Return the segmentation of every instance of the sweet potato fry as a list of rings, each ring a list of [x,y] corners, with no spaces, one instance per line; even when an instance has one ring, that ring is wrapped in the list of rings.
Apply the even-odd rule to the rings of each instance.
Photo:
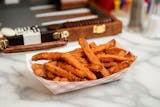
[[[62,78],[58,76],[54,78],[53,81],[65,82],[69,82],[70,81],[66,78]]]
[[[115,62],[110,62],[108,63],[103,63],[104,67],[107,68],[117,65],[117,63]]]
[[[61,53],[57,52],[45,52],[37,54],[32,57],[32,61],[43,60],[53,60],[54,61],[59,59],[61,55]],[[106,49],[110,48],[115,46],[116,43],[114,39],[112,40],[107,43],[106,44],[97,46],[91,50],[95,53],[95,54],[103,51]],[[78,55],[76,56],[81,56],[85,55],[82,49],[78,48],[80,49],[75,49],[75,50],[68,52],[71,54]]]
[[[79,49],[76,49],[72,51],[68,52],[69,53],[74,56],[77,57],[83,57],[85,55],[82,49],[81,48],[77,48]]]
[[[106,62],[115,60],[116,61],[122,61],[129,60],[127,58],[115,55],[105,54],[106,55],[102,54],[98,54],[100,55],[97,55],[100,60],[104,62],[105,62],[106,59]]]
[[[106,58],[102,59],[104,58],[99,58],[102,63],[105,63],[114,62],[114,59],[112,58]]]
[[[106,54],[114,55],[125,56],[127,52],[126,51],[126,50],[116,47],[111,47],[113,48],[106,49],[105,53],[106,51]]]
[[[71,51],[69,51],[70,54],[75,53],[80,53],[84,51],[80,48],[77,48]]]
[[[93,73],[86,67],[82,64],[69,53],[66,53],[62,54],[61,58],[69,64],[78,69],[84,72],[86,72],[86,76],[88,79],[95,80],[96,78],[97,77],[93,74],[95,73]]]
[[[115,39],[112,40],[107,43],[102,45],[96,46],[97,45],[92,43],[95,43],[93,42],[89,44],[93,46],[94,45],[95,48],[91,49],[93,52],[93,53],[98,54],[96,53],[102,52],[107,49],[114,47],[115,47],[116,43]],[[77,53],[75,52],[80,53],[82,53],[79,55],[83,56],[84,54],[83,50],[80,48],[74,50],[70,52],[68,52],[72,54],[73,53]]]
[[[70,81],[66,78],[61,78],[60,81],[63,82],[68,82]]]
[[[55,78],[55,75],[51,72],[48,71],[47,74],[47,79],[52,80]]]
[[[101,62],[99,60],[94,53],[93,53],[88,44],[84,38],[80,38],[79,40],[79,44],[80,44],[84,52],[91,63],[99,65],[98,64]]]
[[[119,66],[120,70],[124,69],[130,66],[130,63],[128,61],[124,61],[120,63]]]
[[[46,68],[45,70],[44,65],[40,64],[32,64],[32,68],[34,72],[34,74],[41,77],[46,78]]]
[[[102,66],[97,65],[93,64],[88,64],[87,67],[93,72],[98,72],[102,70]]]
[[[110,68],[109,69],[110,72],[113,73],[119,72],[121,70],[126,68],[130,66],[129,62],[127,61],[123,61],[123,62],[115,64],[115,65]]]
[[[67,72],[67,71],[57,66],[56,66],[55,62],[48,62],[50,63],[46,63],[45,66],[46,69],[56,75],[59,76],[66,78],[67,78],[71,81],[80,81],[80,78],[79,78],[72,74]]]
[[[97,46],[95,42],[91,42],[89,45],[90,48],[93,49],[91,48],[96,48]]]
[[[43,53],[37,54],[32,57],[32,61],[43,60],[54,60],[54,61],[59,59],[61,55],[61,53],[55,52],[45,52]]]
[[[118,63],[115,63],[115,65],[110,67],[109,70],[111,74],[115,73],[119,71],[120,71],[120,69]]]
[[[125,57],[128,58],[128,59],[131,63],[135,61],[136,59],[136,57],[130,52],[128,52]]]
[[[115,39],[114,39],[110,41],[105,44],[97,46],[97,47],[92,49],[92,50],[96,55],[96,53],[104,51],[106,49],[108,49],[115,46],[116,44],[116,43]]]
[[[58,66],[63,69],[64,69],[69,72],[70,72],[75,75],[82,78],[86,77],[86,73],[85,72],[75,68],[68,64],[61,62],[57,62],[57,66]]]
[[[84,38],[80,38],[79,40],[79,44],[80,44],[83,50],[90,62],[90,63],[94,64],[98,66],[101,66],[102,68],[100,71],[104,77],[110,75],[108,71],[108,69],[107,71],[101,63],[97,56],[93,53],[89,46],[87,42]]]
[[[60,81],[62,79],[58,76],[54,78],[53,81]]]
[[[87,66],[89,62],[88,61],[86,58],[78,57],[79,56],[74,56],[75,58],[76,59],[85,66]]]

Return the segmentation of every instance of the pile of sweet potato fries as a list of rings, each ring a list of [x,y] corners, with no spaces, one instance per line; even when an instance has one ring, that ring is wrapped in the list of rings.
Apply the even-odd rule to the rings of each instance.
[[[48,80],[50,80],[64,82],[82,81],[93,80],[105,77],[129,67],[135,60],[136,58],[131,52],[127,52],[126,50],[116,47],[116,42],[114,39],[104,44],[97,46],[95,42],[93,42],[89,44],[87,42],[84,38],[79,38],[79,43],[81,47],[69,52],[64,53],[58,52],[46,52],[37,54],[32,57],[32,61],[43,60],[49,60],[47,63],[43,64],[35,64],[37,63],[32,64],[32,68],[34,72],[35,75],[42,77]]]

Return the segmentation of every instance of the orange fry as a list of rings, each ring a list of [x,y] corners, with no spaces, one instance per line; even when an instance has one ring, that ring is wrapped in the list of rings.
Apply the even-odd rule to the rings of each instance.
[[[45,78],[46,76],[46,68],[45,70],[44,65],[40,64],[32,64],[32,68],[34,72],[34,74],[38,76],[43,77]]]
[[[102,66],[97,65],[93,64],[90,64],[86,66],[93,72],[97,72],[101,70],[102,70]]]
[[[37,54],[32,57],[32,61],[43,60],[58,60],[60,58],[61,54],[62,53],[54,52],[46,52],[38,54]]]
[[[91,42],[89,45],[90,48],[96,48],[97,46],[95,42]]]
[[[104,67],[108,68],[109,67],[115,66],[117,63],[115,62],[111,62],[107,63],[103,63]]]
[[[79,40],[79,44],[80,44],[84,52],[91,63],[99,65],[98,64],[101,62],[99,60],[89,47],[89,46],[85,39],[84,38],[80,38]]]
[[[79,49],[76,49],[72,51],[68,52],[69,53],[74,56],[77,57],[83,57],[85,55],[82,49],[81,48],[77,48]]]
[[[45,52],[37,54],[32,57],[32,61],[43,60],[54,60],[52,61],[57,60],[60,58],[61,54],[62,53],[56,52]],[[105,44],[97,46],[91,50],[95,53],[95,54],[99,52],[105,51],[104,50],[115,46],[116,42],[114,39]],[[84,54],[83,50],[79,48],[80,49],[76,49],[74,50],[69,52],[69,53],[80,56],[83,56]]]
[[[47,78],[51,80],[55,78],[55,75],[53,73],[48,71],[47,74]]]
[[[105,44],[104,44],[97,46],[96,45],[96,44],[92,44],[95,42],[93,42],[89,44],[93,46],[94,45],[95,48],[91,49],[95,54],[100,53],[98,52],[102,52],[106,49],[110,49],[109,48],[115,47],[116,43],[115,39],[112,39],[112,40]],[[70,52],[68,52],[72,54],[73,53],[80,53],[82,57],[84,54],[84,53],[82,49],[80,48],[74,50]]]
[[[85,66],[89,65],[88,64],[88,62],[86,58],[85,58],[74,56],[77,60]]]
[[[57,66],[61,67],[61,68],[66,70],[66,71],[70,72],[75,75],[79,77],[83,78],[87,75],[86,74],[85,72],[75,68],[68,64],[66,64],[62,62],[57,62]]]
[[[60,81],[61,79],[61,78],[57,76],[57,77],[54,78],[53,81]]]
[[[105,62],[106,59],[106,62],[114,60],[119,61],[129,60],[127,58],[115,55],[105,54],[106,55],[102,54],[100,54],[96,56],[98,56],[98,57],[101,61]]]
[[[128,58],[131,63],[135,61],[136,59],[136,57],[130,52],[128,52],[125,57]]]
[[[119,48],[115,47],[111,47],[113,48],[110,48],[105,51],[107,55],[108,54],[114,55],[125,56],[126,54],[126,50]]]
[[[92,50],[96,55],[96,53],[104,51],[106,49],[108,49],[115,46],[116,44],[116,43],[115,39],[114,39],[110,41],[105,44],[97,46],[97,47],[92,49]]]
[[[83,52],[81,48],[76,48],[78,49],[75,49],[69,52],[70,54],[75,53],[79,53]]]
[[[123,61],[123,62],[115,64],[115,66],[113,66],[110,68],[109,69],[110,72],[113,73],[119,72],[121,70],[126,68],[130,66],[129,62],[127,61]]]
[[[62,78],[58,76],[54,78],[53,81],[57,81],[64,82],[68,82],[70,81],[66,78]]]
[[[112,73],[112,74],[117,72],[121,70],[120,69],[117,63],[116,65],[109,68],[110,73]]]
[[[82,64],[75,58],[70,54],[69,53],[66,53],[62,54],[61,58],[69,64],[78,69],[84,72],[86,72],[86,76],[88,79],[95,80],[96,78],[97,77],[93,74],[95,73],[93,73],[86,67]]]
[[[48,62],[50,63],[46,63],[45,66],[46,69],[56,75],[59,76],[66,78],[67,78],[71,81],[80,81],[80,78],[79,78],[72,74],[67,72],[67,71],[61,68],[56,66],[55,62]]]
[[[92,51],[89,46],[87,42],[84,38],[80,38],[79,41],[79,43],[81,46],[88,59],[91,63],[102,67],[102,71],[101,69],[100,71],[104,77],[110,75],[108,70],[105,69],[103,65],[102,65],[100,61],[97,57]]]
[[[63,82],[68,82],[70,81],[66,78],[61,78],[60,81]]]
[[[130,66],[130,63],[128,61],[124,61],[119,64],[120,70],[124,69]]]

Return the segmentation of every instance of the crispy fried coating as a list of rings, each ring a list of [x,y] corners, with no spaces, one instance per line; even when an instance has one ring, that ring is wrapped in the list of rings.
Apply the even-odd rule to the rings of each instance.
[[[85,58],[74,56],[77,60],[85,66],[87,66],[89,62],[87,62],[89,61]]]
[[[37,54],[32,57],[32,61],[43,60],[55,60],[53,61],[60,59],[61,53],[57,52],[45,52]]]
[[[90,47],[94,49],[91,49],[93,51],[93,53],[97,54],[97,53],[103,52],[105,50],[109,49],[109,48],[115,47],[116,43],[115,39],[113,39],[105,44],[103,44],[98,46],[95,44],[95,42],[93,42],[89,44]],[[70,52],[72,54],[72,53],[80,53],[81,56],[84,56],[84,53],[83,50],[81,48],[76,49]],[[94,47],[94,48],[93,47]]]
[[[80,38],[79,40],[79,44],[80,44],[85,54],[91,63],[96,64],[98,65],[100,63],[99,59],[98,59],[94,53],[93,53],[88,44],[84,38]],[[98,63],[98,64],[97,64],[97,63]]]
[[[47,74],[47,79],[51,80],[55,78],[55,75],[51,72],[48,71]]]
[[[69,52],[68,53],[77,58],[81,58],[85,56],[85,55],[82,49],[80,48],[78,48],[74,50]]]
[[[121,69],[119,68],[118,64],[115,65],[109,68],[109,70],[111,74],[115,73]]]
[[[53,60],[54,61],[59,59],[61,55],[61,53],[57,52],[45,52],[37,54],[32,57],[32,61],[43,60]],[[114,39],[105,44],[97,46],[96,47],[91,50],[96,54],[105,50],[106,49],[110,48],[115,46],[116,42]],[[82,49],[78,48],[79,49],[76,49],[72,51],[68,52],[69,53],[75,56],[79,56],[83,57],[85,55]]]
[[[62,79],[58,76],[57,76],[52,80],[55,81],[60,81]]]
[[[38,76],[46,78],[46,70],[44,66],[45,65],[39,64],[32,64],[32,68],[34,72],[35,75]]]
[[[57,62],[57,66],[61,67],[61,68],[66,70],[66,71],[70,72],[75,75],[82,78],[86,77],[86,73],[85,72],[75,68],[72,66],[63,62]]]
[[[100,71],[104,77],[110,75],[108,70],[106,69],[105,68],[98,58],[93,52],[90,48],[87,42],[84,38],[80,38],[79,41],[79,43],[81,46],[88,59],[90,62],[91,63],[96,65],[102,67],[102,69]]]
[[[126,50],[116,47],[111,47],[113,48],[106,49],[105,53],[106,51],[106,54],[114,55],[125,56],[127,54]]]
[[[91,48],[96,48],[97,46],[95,42],[91,42],[89,45],[90,48],[93,49]]]
[[[124,61],[119,64],[120,70],[121,70],[130,66],[130,65],[129,61]]]
[[[130,63],[127,61],[123,61],[123,62],[115,64],[115,65],[109,68],[109,70],[112,74],[120,71],[121,70],[126,68],[130,66]]]
[[[136,57],[130,52],[129,52],[124,56],[130,61],[131,65],[136,59]]]
[[[102,70],[102,66],[97,65],[93,64],[88,64],[87,67],[93,72],[100,72],[98,71]]]
[[[56,75],[59,76],[66,78],[71,81],[80,81],[80,78],[79,78],[72,74],[66,71],[66,70],[59,67],[54,63],[56,62],[48,62],[50,63],[46,63],[45,66],[46,69]]]
[[[74,54],[78,54],[79,56],[84,55],[84,53],[82,49],[80,48],[78,48],[74,50],[67,53]]]
[[[112,39],[112,40],[108,42],[105,44],[100,45],[95,48],[92,49],[92,50],[95,54],[103,51],[106,49],[108,49],[112,47],[115,47],[116,43],[115,39]]]
[[[135,60],[136,58],[131,52],[127,52],[127,51],[121,48],[114,46],[116,45],[116,41],[114,39],[104,44],[97,46],[94,41],[89,44],[87,42],[84,38],[79,38],[79,43],[81,47],[76,49],[75,50],[64,53],[56,52],[45,52],[38,54],[34,55],[32,58],[33,61],[42,60],[48,60],[50,61],[46,63],[42,65],[43,64],[32,64],[32,68],[34,72],[35,75],[42,77],[46,79],[61,82],[62,82],[85,81],[98,79],[103,77],[108,76],[114,73],[116,73],[124,69],[129,67]]]
[[[89,79],[94,80],[96,79],[96,76],[93,74],[95,73],[93,73],[86,67],[82,64],[75,58],[69,53],[66,53],[62,54],[61,58],[69,64],[78,69],[86,73],[86,77]]]
[[[107,63],[103,63],[104,67],[107,68],[114,66],[118,63],[116,62],[109,62]]]
[[[104,62],[106,62],[110,61],[110,62],[114,60],[116,61],[120,61],[129,60],[125,57],[122,57],[120,56],[107,54],[103,55],[105,54],[99,54],[97,55],[100,60]]]
[[[64,78],[57,76],[53,79],[53,81],[64,82],[68,82],[70,81],[66,78]]]
[[[60,81],[63,82],[68,82],[70,81],[66,78],[61,78]]]

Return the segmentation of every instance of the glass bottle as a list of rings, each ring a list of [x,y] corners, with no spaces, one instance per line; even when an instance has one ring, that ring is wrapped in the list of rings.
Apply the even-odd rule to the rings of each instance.
[[[160,40],[160,29],[159,31],[160,27],[160,0],[151,0],[151,8],[149,9],[148,18],[148,23],[146,27],[146,29],[144,33],[145,36],[151,39]]]
[[[144,9],[143,11],[144,7],[144,0],[132,0],[131,8],[130,13],[130,17],[128,27],[128,31],[138,32],[142,32],[143,30],[143,24],[142,19],[143,21]]]

